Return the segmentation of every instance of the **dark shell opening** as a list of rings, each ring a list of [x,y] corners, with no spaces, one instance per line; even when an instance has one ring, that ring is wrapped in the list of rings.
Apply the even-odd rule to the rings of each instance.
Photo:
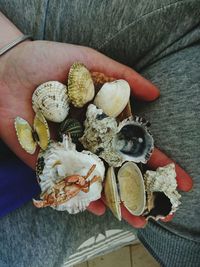
[[[123,127],[117,135],[117,146],[119,147],[119,151],[128,156],[139,156],[143,155],[146,150],[147,150],[148,144],[149,139],[145,129],[141,126],[140,125],[128,124]]]
[[[155,197],[154,200],[154,208],[150,209],[152,210],[144,217],[150,217],[148,216],[156,217],[160,215],[165,217],[166,216],[171,212],[172,206],[172,205],[169,198],[162,192],[155,192],[153,193]]]

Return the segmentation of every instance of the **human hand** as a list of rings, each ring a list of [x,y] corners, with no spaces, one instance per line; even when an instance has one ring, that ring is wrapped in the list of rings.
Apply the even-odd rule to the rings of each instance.
[[[85,64],[89,70],[101,72],[112,77],[126,79],[131,86],[133,95],[139,99],[149,101],[156,99],[159,95],[158,89],[153,85],[131,69],[121,64],[114,61],[90,48],[60,43],[44,41],[27,41],[20,44],[1,57],[0,62],[0,91],[1,95],[0,102],[0,135],[3,140],[16,154],[20,158],[31,167],[35,169],[35,165],[37,158],[37,153],[33,155],[27,154],[20,146],[17,139],[14,127],[14,119],[19,116],[25,119],[32,125],[34,114],[31,103],[32,94],[36,87],[42,83],[51,80],[56,80],[65,83],[68,72],[70,67],[75,61],[79,61]],[[91,204],[88,209],[96,214],[102,214],[106,209],[100,200]]]

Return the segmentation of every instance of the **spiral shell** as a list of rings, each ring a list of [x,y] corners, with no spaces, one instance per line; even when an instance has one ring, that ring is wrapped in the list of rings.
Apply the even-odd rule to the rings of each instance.
[[[88,70],[82,63],[76,62],[71,66],[68,77],[68,94],[71,101],[74,106],[80,108],[93,99],[95,92],[93,81],[90,73]]]
[[[55,122],[61,122],[67,117],[69,110],[69,102],[67,93],[67,89],[65,85],[57,81],[49,81],[42,84],[38,87],[37,87],[32,96],[32,103],[34,111],[40,110],[46,119]]]
[[[59,131],[59,136],[62,141],[62,137],[65,133],[65,135],[70,135],[71,138],[74,143],[76,143],[78,140],[83,134],[83,128],[81,124],[78,120],[71,118],[66,118],[61,124]]]

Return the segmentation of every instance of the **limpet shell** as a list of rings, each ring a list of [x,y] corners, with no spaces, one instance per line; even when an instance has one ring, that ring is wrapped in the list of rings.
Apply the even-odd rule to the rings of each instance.
[[[115,172],[113,167],[109,167],[106,176],[104,190],[107,205],[111,210],[115,217],[121,220],[121,212],[120,201],[127,208],[130,213],[136,216],[142,215],[145,209],[146,205],[146,196],[143,177],[141,171],[135,163],[131,162],[127,162],[120,168],[117,175],[118,181],[118,185],[117,185]]]
[[[78,120],[71,118],[67,118],[61,123],[59,131],[59,136],[62,141],[62,137],[65,133],[66,136],[67,134],[70,135],[71,138],[74,143],[76,143],[78,140],[83,134],[83,128],[81,124]]]
[[[152,136],[148,128],[150,124],[149,123],[149,122],[142,118],[136,116],[136,117],[133,118],[131,117],[121,122],[118,127],[118,132],[114,138],[114,146],[123,159],[123,161],[132,161],[137,163],[141,162],[145,164],[149,159],[153,151],[154,147],[154,141]]]
[[[95,92],[94,84],[91,75],[89,71],[85,66],[84,64],[77,62],[71,66],[68,76],[68,93],[70,100],[74,106],[80,108],[93,99]]]
[[[14,121],[17,136],[20,144],[25,151],[30,154],[34,154],[37,146],[37,143],[44,151],[47,147],[49,142],[50,136],[48,125],[43,115],[39,112],[37,112],[35,116],[33,126],[33,130],[32,128],[27,121],[20,117],[16,117],[15,122]]]
[[[40,110],[46,119],[51,121],[54,122],[61,122],[67,117],[69,110],[69,101],[67,93],[67,87],[63,84],[57,81],[49,81],[44,83],[37,87],[32,96],[32,103],[34,111],[36,112]]]
[[[130,87],[127,81],[120,79],[122,80],[116,80],[112,82],[106,83],[104,84],[96,96],[94,100],[94,104],[99,108],[102,109],[105,114],[111,117],[117,117],[124,109],[128,103],[129,102],[130,94]]]

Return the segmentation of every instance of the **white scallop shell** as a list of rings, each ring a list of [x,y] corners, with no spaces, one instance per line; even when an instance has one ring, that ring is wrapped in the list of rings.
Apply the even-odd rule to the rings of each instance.
[[[171,213],[175,212],[178,208],[178,206],[182,203],[178,200],[182,197],[181,196],[176,189],[177,189],[175,165],[174,162],[163,167],[159,167],[156,171],[149,171],[151,170],[146,171],[145,175],[144,176],[145,181],[145,185],[147,192],[162,192],[169,198],[172,205]]]
[[[32,96],[32,103],[34,111],[40,110],[46,119],[55,122],[61,122],[67,117],[69,110],[69,102],[67,92],[67,87],[63,84],[57,81],[49,81],[44,83],[37,87]]]
[[[117,117],[124,109],[128,103],[129,102],[130,94],[130,87],[127,81],[120,79],[122,80],[117,80],[112,82],[108,82],[104,84],[96,96],[94,100],[94,104],[99,108],[102,109],[105,114],[111,117]]]
[[[52,142],[49,146],[46,151],[40,153],[38,161],[42,158],[43,162],[43,168],[38,174],[39,182],[41,189],[42,193],[48,191],[50,192],[52,187],[59,181],[63,180],[64,177],[70,176],[76,174],[83,176],[87,174],[92,165],[97,165],[92,173],[87,179],[89,182],[95,175],[101,177],[101,181],[98,181],[90,185],[90,189],[87,193],[80,191],[77,195],[63,203],[57,206],[52,206],[57,210],[66,210],[70,213],[77,213],[86,209],[90,202],[99,199],[101,196],[102,186],[102,182],[104,178],[105,168],[103,162],[95,155],[90,152],[86,151],[79,152],[75,150],[75,145],[71,141],[69,137],[65,136],[63,138],[63,142],[61,143]]]

